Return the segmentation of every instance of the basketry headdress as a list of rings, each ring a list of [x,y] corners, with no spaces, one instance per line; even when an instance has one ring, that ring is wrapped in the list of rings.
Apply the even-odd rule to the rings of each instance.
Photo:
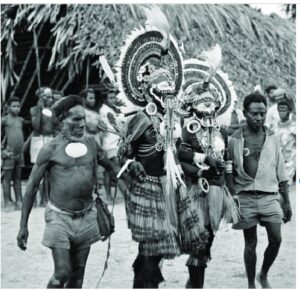
[[[214,102],[216,106],[216,115],[221,116],[232,107],[237,97],[232,84],[229,80],[227,75],[218,69],[222,59],[221,50],[220,46],[217,45],[210,51],[202,53],[202,60],[198,59],[191,59],[184,61],[184,76],[185,82],[182,89],[183,90],[182,107],[187,116],[191,116],[192,112],[192,105],[198,102]]]
[[[174,39],[170,34],[170,26],[165,16],[161,11],[159,7],[155,6],[150,9],[144,8],[145,13],[147,17],[146,27],[133,30],[126,40],[126,44],[121,50],[121,55],[117,67],[118,71],[117,78],[120,91],[134,104],[138,106],[143,107],[160,95],[165,95],[170,94],[177,96],[181,88],[183,79],[183,68],[182,59],[177,45]]]

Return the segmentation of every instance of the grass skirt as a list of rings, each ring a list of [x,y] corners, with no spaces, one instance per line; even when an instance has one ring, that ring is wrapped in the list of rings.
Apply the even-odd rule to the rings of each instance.
[[[210,185],[208,193],[203,192],[197,184],[192,184],[189,189],[189,194],[192,198],[195,204],[198,209],[201,222],[201,226],[207,227],[209,224],[212,228],[214,235],[219,228],[222,219],[227,223],[236,223],[239,219],[239,211],[235,203],[226,186],[218,186]]]
[[[175,194],[165,192],[165,183],[163,177],[159,177],[147,176],[144,182],[140,183],[134,180],[127,191],[125,197],[125,201],[128,220],[128,225],[131,230],[133,240],[139,242],[139,254],[147,256],[154,256],[161,255],[165,258],[172,258],[182,253],[190,254],[196,251],[200,248],[205,248],[207,234],[205,229],[200,226],[199,219],[196,208],[192,208],[193,204],[185,189],[181,187],[177,190]],[[175,203],[168,200],[173,198],[175,199]],[[175,207],[170,207],[169,204],[175,204]],[[176,216],[176,221],[173,217]]]

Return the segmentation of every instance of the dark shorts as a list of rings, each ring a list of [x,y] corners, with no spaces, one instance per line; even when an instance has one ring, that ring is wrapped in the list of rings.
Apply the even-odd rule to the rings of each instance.
[[[278,193],[260,193],[258,194],[253,191],[249,192],[241,192],[238,196],[240,203],[240,209],[242,217],[240,222],[233,225],[233,229],[247,229],[252,227],[260,223],[266,222],[275,223],[282,223],[283,213],[282,209],[279,202],[280,196]]]
[[[71,215],[60,213],[52,209],[47,205],[44,216],[45,216],[46,227],[45,228],[42,244],[47,247],[51,248],[55,248],[74,249],[79,250],[90,247],[94,243],[100,240],[100,236],[99,231],[97,220],[97,211],[94,205],[83,217],[73,218]]]
[[[24,167],[24,159],[23,155],[18,158],[8,158],[3,160],[2,163],[2,169],[5,170],[11,170],[17,167]]]

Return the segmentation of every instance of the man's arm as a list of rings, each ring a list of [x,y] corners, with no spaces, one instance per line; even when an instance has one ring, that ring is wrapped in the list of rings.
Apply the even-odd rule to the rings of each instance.
[[[279,141],[276,137],[277,155],[277,164],[276,169],[277,173],[277,177],[279,184],[279,191],[282,196],[283,200],[283,208],[284,216],[283,220],[285,223],[290,221],[292,216],[292,212],[290,203],[289,194],[289,190],[288,179],[286,173],[285,164],[282,152]]]
[[[20,229],[17,237],[18,245],[23,251],[24,249],[25,251],[28,237],[28,220],[38,188],[40,182],[43,177],[49,163],[51,152],[51,145],[47,145],[41,149],[38,155],[36,164],[34,165],[28,181],[25,193],[22,204],[21,217],[20,225]]]
[[[31,119],[31,123],[34,130],[39,132],[41,129],[41,107],[39,106],[35,106],[37,107],[33,107],[30,109]]]

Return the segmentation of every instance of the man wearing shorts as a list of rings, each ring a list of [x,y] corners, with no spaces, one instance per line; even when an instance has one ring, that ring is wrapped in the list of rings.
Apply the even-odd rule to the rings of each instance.
[[[257,279],[263,288],[271,288],[267,278],[268,271],[277,257],[281,242],[281,223],[290,221],[292,213],[289,199],[287,183],[288,179],[285,172],[284,162],[279,143],[274,133],[264,126],[264,123],[267,110],[267,103],[265,97],[256,92],[245,97],[244,102],[244,115],[246,119],[246,125],[234,133],[229,143],[229,152],[233,161],[233,182],[235,192],[238,196],[242,218],[243,219],[232,227],[238,229],[243,229],[245,241],[244,259],[249,288],[255,288],[256,255],[257,233],[257,224],[265,226],[267,233],[269,243],[264,254],[264,258],[261,270],[257,276]],[[280,207],[278,188],[282,196],[283,202],[282,208]]]
[[[22,250],[26,250],[28,235],[28,218],[33,205],[38,186],[46,171],[48,171],[50,178],[50,192],[49,201],[45,210],[45,218],[46,226],[42,243],[51,249],[54,263],[54,273],[50,279],[47,288],[82,288],[84,272],[91,245],[100,239],[97,221],[97,214],[92,195],[95,182],[95,175],[97,163],[116,173],[116,168],[105,156],[102,150],[92,137],[84,136],[85,124],[85,111],[80,97],[71,95],[63,99],[56,104],[54,111],[62,123],[62,132],[51,141],[43,146],[39,153],[28,182],[22,208],[20,227],[17,239],[18,245]]]

